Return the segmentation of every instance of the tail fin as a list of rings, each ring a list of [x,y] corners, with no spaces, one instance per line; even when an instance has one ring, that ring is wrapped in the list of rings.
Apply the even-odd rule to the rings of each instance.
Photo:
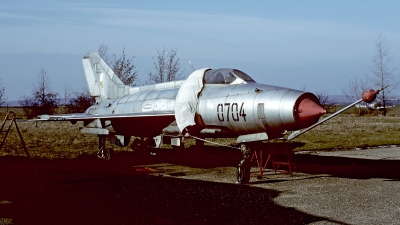
[[[82,63],[88,87],[90,95],[96,98],[96,102],[100,102],[105,100],[112,99],[123,96],[129,93],[129,86],[125,85],[97,53],[90,53],[92,54],[85,55],[82,60]]]

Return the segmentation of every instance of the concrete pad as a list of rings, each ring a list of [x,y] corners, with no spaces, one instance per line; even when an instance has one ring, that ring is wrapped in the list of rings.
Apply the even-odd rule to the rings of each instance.
[[[298,152],[295,154],[307,154],[311,155],[328,156],[338,157],[355,158],[362,159],[383,160],[400,160],[400,147],[382,147],[380,148],[368,149],[356,150],[340,151],[336,151],[328,152],[330,151],[312,152]]]

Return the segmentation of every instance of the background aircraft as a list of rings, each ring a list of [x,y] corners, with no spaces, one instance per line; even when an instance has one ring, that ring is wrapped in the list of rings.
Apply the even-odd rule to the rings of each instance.
[[[354,106],[357,108],[361,108],[373,110],[382,111],[384,109],[382,105],[380,103],[376,102],[371,102],[373,103],[357,104]],[[385,105],[386,109],[393,108],[397,107],[394,105]]]
[[[169,143],[174,146],[181,146],[184,137],[237,137],[237,142],[241,144],[243,158],[238,166],[237,183],[247,183],[250,178],[250,167],[251,143],[280,138],[291,140],[305,132],[294,132],[305,128],[310,129],[318,124],[318,119],[326,112],[320,105],[317,97],[312,93],[280,87],[257,83],[247,74],[239,70],[226,68],[222,69],[210,69],[206,68],[194,71],[185,81],[175,81],[139,87],[132,87],[124,85],[111,69],[95,52],[84,56],[82,63],[90,94],[97,102],[83,113],[77,114],[42,115],[40,120],[61,121],[69,121],[73,123],[83,120],[84,126],[80,132],[98,135],[98,156],[109,160],[110,154],[105,147],[106,140],[119,146],[127,146],[132,136],[139,137],[145,143],[159,148],[162,143]],[[368,101],[373,100],[379,91],[369,90],[364,99]],[[163,129],[176,120],[177,129]]]

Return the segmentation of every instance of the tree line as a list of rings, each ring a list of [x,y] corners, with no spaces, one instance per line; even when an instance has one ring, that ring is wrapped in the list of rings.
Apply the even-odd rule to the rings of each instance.
[[[37,80],[33,85],[31,94],[20,96],[19,103],[23,106],[24,112],[28,118],[32,118],[38,115],[45,114],[54,114],[58,106],[65,105],[65,113],[82,112],[93,104],[94,100],[89,94],[87,90],[72,92],[65,91],[64,102],[61,101],[60,95],[52,90],[50,80],[46,68],[40,68]],[[372,60],[372,66],[370,69],[370,74],[359,78],[355,77],[349,81],[348,86],[343,88],[343,93],[349,100],[354,101],[360,98],[362,92],[368,88],[374,87],[381,88],[389,86],[380,93],[378,99],[383,109],[382,114],[386,115],[388,110],[387,105],[388,96],[400,83],[399,79],[395,75],[395,70],[390,64],[392,60],[392,56],[389,51],[389,46],[385,37],[381,34],[377,39],[375,45],[375,51]],[[165,48],[161,50],[157,50],[157,57],[153,59],[153,70],[149,72],[147,79],[142,84],[150,84],[171,81],[185,78],[186,74],[181,68],[180,60],[177,55],[177,49],[172,48],[167,50]],[[107,46],[103,44],[98,47],[98,53],[103,60],[108,64],[125,85],[137,86],[141,83],[138,76],[134,62],[134,57],[128,57],[125,52],[125,46],[120,55],[110,53]],[[320,101],[322,106],[328,110],[334,107],[336,103],[325,93],[317,93],[316,95]],[[1,84],[0,78],[0,106],[4,104],[6,99],[5,94],[5,89]],[[363,109],[359,108],[359,115]],[[303,91],[307,88],[303,86]]]
[[[33,118],[39,115],[48,114],[55,114],[60,107],[58,106],[64,106],[64,113],[72,113],[83,112],[89,107],[95,103],[94,98],[90,96],[87,89],[74,92],[69,92],[66,87],[65,93],[62,99],[59,93],[53,91],[51,85],[47,70],[42,67],[39,71],[37,79],[33,85],[30,95],[22,95],[19,100],[19,103],[22,107],[27,118]],[[144,84],[150,84],[176,80],[185,78],[185,72],[181,68],[180,60],[177,56],[177,49],[167,49],[162,50],[158,50],[156,59],[153,58],[153,70],[148,73],[148,77]],[[98,53],[120,79],[125,84],[131,86],[138,86],[140,83],[134,62],[134,57],[128,57],[125,52],[125,47],[119,56],[109,53],[107,45],[100,45],[98,49]],[[4,94],[6,89],[0,85],[0,105],[4,104],[5,100]]]

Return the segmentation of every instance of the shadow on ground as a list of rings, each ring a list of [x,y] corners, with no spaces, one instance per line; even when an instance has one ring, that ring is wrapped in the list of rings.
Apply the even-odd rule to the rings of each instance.
[[[400,180],[400,160],[378,160],[328,156],[322,156],[307,154],[295,154],[291,153],[291,162],[295,163],[296,167],[295,171],[310,174],[328,174],[332,176],[338,177],[359,179],[380,178],[384,178],[392,180]],[[240,151],[233,149],[221,147],[208,147],[200,149],[194,147],[186,152],[177,155],[171,154],[161,154],[159,158],[168,162],[176,164],[201,168],[209,168],[227,166],[236,167],[242,158]],[[275,149],[273,153],[280,153],[279,155],[275,155],[274,159],[278,161],[287,161],[287,154],[279,149]],[[269,151],[264,151],[264,163],[268,156]],[[273,168],[270,162],[267,167],[271,169]],[[252,165],[257,166],[255,160],[253,160]]]
[[[192,148],[180,153],[172,153],[165,150],[154,152],[155,156],[144,153],[116,153],[110,162],[100,160],[93,156],[84,155],[72,160],[57,160],[29,159],[22,157],[0,157],[0,218],[10,218],[14,224],[272,224],[306,224],[329,219],[318,217],[275,204],[273,199],[279,195],[278,191],[259,188],[248,185],[241,185],[181,179],[163,176],[156,176],[134,169],[138,165],[168,163],[196,168],[236,167],[242,156],[239,151],[227,148],[207,147],[202,149]],[[369,160],[309,155],[294,155],[293,160],[297,165],[296,171],[312,174],[329,174],[333,176],[361,179],[374,178],[384,178],[394,181],[399,180],[400,166],[399,161],[381,160]]]
[[[294,156],[293,160],[297,165],[296,171],[312,174],[329,174],[336,177],[359,179],[384,178],[391,180],[400,180],[400,160],[382,160],[362,159],[342,157],[310,155],[299,154]]]
[[[223,156],[219,152],[214,158],[210,152],[202,153],[196,152],[190,158],[188,153],[167,155],[160,153],[156,156],[121,153],[114,154],[114,158],[110,163],[100,160],[93,156],[83,156],[70,160],[55,160],[29,159],[21,157],[0,157],[0,202],[0,218],[11,218],[13,224],[271,224],[305,224],[326,219],[307,214],[292,208],[283,207],[275,204],[273,200],[280,192],[243,185],[229,184],[180,179],[162,176],[156,176],[134,170],[133,166],[141,164],[164,162],[201,165],[203,160],[207,161],[206,167],[219,166],[229,166],[238,155]],[[194,156],[196,160],[189,160]],[[200,154],[204,156],[199,158]]]

